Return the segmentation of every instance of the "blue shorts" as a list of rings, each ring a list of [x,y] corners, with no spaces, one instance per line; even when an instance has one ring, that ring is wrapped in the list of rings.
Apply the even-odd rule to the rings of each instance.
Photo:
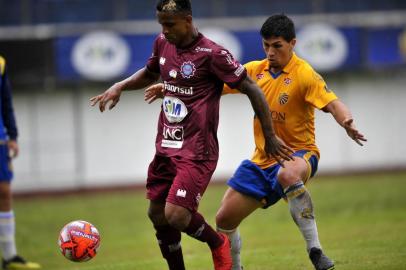
[[[0,182],[10,182],[13,177],[12,165],[11,164],[11,159],[9,155],[9,150],[7,145],[5,144],[0,144]]]
[[[256,199],[264,204],[263,208],[267,208],[277,202],[282,198],[286,197],[281,186],[277,180],[278,171],[281,167],[278,163],[266,169],[261,169],[260,167],[249,160],[244,160],[237,169],[233,176],[228,180],[227,184],[235,190],[241,193]],[[313,176],[316,173],[318,164],[318,156],[313,152],[305,150],[294,152],[293,156],[302,157],[307,163],[310,170],[309,178]],[[302,179],[305,182],[309,179]]]

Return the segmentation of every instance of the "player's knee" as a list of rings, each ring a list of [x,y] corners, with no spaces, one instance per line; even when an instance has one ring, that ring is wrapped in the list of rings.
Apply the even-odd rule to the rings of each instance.
[[[278,176],[278,181],[282,186],[284,188],[288,187],[300,181],[300,175],[299,175],[295,172],[296,171],[283,169],[279,171]]]
[[[167,223],[164,212],[157,209],[151,208],[151,206],[148,210],[148,214],[147,212],[149,218],[154,225],[162,225]]]
[[[216,217],[216,227],[225,230],[231,230],[235,229],[238,225],[239,224],[235,225],[230,216],[224,211],[222,211],[221,209],[217,212]]]
[[[6,211],[7,210],[11,207],[11,193],[9,185],[3,183],[3,184],[0,185],[0,207],[2,211]]]
[[[165,217],[169,225],[181,231],[182,231],[188,226],[191,219],[191,215],[186,209],[180,208],[173,208],[171,209],[165,209]]]

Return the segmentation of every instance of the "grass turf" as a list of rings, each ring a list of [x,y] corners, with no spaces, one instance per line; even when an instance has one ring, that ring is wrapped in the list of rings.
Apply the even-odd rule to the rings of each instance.
[[[143,191],[127,191],[98,194],[88,194],[38,198],[17,198],[14,202],[17,224],[17,240],[19,253],[30,260],[42,263],[43,269],[64,270],[82,269],[87,270],[136,270],[140,269],[157,270],[167,269],[156,242],[153,229],[146,215],[147,202]],[[391,270],[406,269],[406,173],[397,173],[350,177],[317,177],[311,181],[308,187],[313,197],[320,237],[326,254],[336,261],[336,269],[347,270],[376,270],[380,269]],[[246,270],[313,269],[305,251],[304,241],[291,218],[286,203],[282,201],[267,210],[259,209],[244,221],[240,228],[243,239],[242,260]],[[77,219],[91,221],[101,232],[101,247],[97,256],[91,261],[84,263],[74,263],[67,260],[60,254],[57,244],[58,233],[64,224]],[[205,270],[212,269],[211,255],[206,245],[183,235],[182,242],[186,266],[188,270]],[[214,225],[214,217],[225,189],[225,185],[211,185],[202,200],[200,210],[210,224]]]

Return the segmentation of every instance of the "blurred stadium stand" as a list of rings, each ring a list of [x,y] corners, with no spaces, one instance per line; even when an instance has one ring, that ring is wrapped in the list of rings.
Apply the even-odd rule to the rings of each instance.
[[[154,15],[154,11],[151,7],[155,1],[125,0],[8,0],[0,0],[0,25],[31,25],[49,23],[84,22],[107,22],[117,21],[151,19]],[[322,0],[252,0],[248,1],[244,0],[208,0],[200,1],[194,0],[192,3],[195,17],[199,18],[222,17],[261,16],[265,16],[271,13],[280,12],[287,12],[290,14],[307,14],[330,13],[380,11],[402,10],[406,10],[406,1],[400,0],[354,0],[350,1]]]

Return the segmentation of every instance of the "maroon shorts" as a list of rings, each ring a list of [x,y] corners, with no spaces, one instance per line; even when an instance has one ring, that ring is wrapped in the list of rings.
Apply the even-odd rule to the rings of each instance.
[[[193,212],[197,211],[200,200],[208,185],[215,170],[217,164],[217,160],[194,160],[184,159],[181,157],[167,157],[155,155],[154,159],[149,165],[147,182],[146,186],[147,190],[147,198],[152,201],[157,201],[168,202],[188,209]]]

